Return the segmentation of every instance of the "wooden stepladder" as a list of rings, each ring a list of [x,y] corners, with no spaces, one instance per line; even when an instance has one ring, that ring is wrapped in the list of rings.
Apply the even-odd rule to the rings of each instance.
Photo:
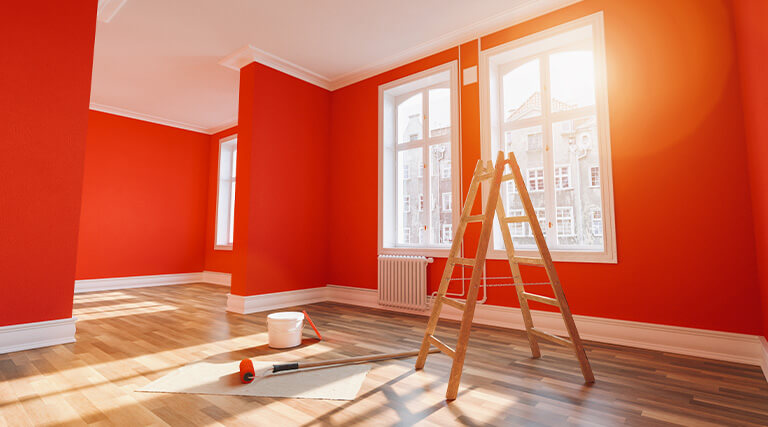
[[[534,358],[540,357],[539,338],[572,348],[578,361],[585,381],[589,383],[594,382],[594,377],[555,268],[516,159],[511,152],[506,159],[503,152],[499,152],[494,166],[490,161],[485,165],[480,160],[476,167],[449,254],[415,366],[417,370],[423,367],[432,344],[453,359],[446,396],[447,400],[454,400],[457,395],[483,271],[493,226],[494,215],[497,215],[514,283],[510,284],[516,288],[531,350]],[[528,304],[529,300],[554,306],[560,310],[570,339],[560,337],[535,328]],[[444,303],[463,312],[456,348],[452,349],[433,335]],[[520,272],[519,264],[539,266],[545,269],[554,294],[554,298],[526,292]],[[541,258],[516,257],[509,225],[513,223],[529,223]],[[445,296],[456,265],[472,266],[472,273],[465,302]],[[524,212],[522,216],[507,216],[502,200],[499,195],[502,182],[513,180],[522,202]],[[475,259],[461,258],[459,254],[467,224],[480,221],[482,225]],[[481,183],[491,180],[487,199],[482,215],[472,215],[471,211]],[[510,174],[504,174],[506,165],[512,170]]]

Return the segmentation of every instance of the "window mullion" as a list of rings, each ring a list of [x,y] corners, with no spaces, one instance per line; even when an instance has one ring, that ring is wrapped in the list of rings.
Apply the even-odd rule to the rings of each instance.
[[[551,248],[555,248],[557,244],[556,211],[556,194],[554,182],[554,150],[552,134],[551,101],[550,91],[549,58],[548,54],[544,54],[540,58],[541,103],[542,107],[543,128],[542,130],[544,142],[544,180],[545,212],[547,231],[546,239],[547,245]]]

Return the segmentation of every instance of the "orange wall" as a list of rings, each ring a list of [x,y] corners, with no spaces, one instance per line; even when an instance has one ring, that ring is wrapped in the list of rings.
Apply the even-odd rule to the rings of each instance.
[[[81,279],[197,272],[203,271],[203,250],[208,190],[209,146],[210,137],[204,134],[94,111],[89,114],[76,278]]]
[[[205,246],[204,251],[205,257],[204,266],[204,270],[218,272],[231,273],[233,269],[233,250],[215,250],[216,210],[217,206],[219,141],[226,137],[237,133],[237,126],[228,129],[211,135],[209,145],[208,192],[207,215],[205,234]]]
[[[754,241],[746,157],[731,13],[728,2],[719,0],[677,0],[672,2],[588,0],[480,39],[483,50],[601,10],[605,19],[615,209],[619,264],[557,263],[557,267],[574,313],[578,314],[753,334],[761,331]],[[377,218],[377,85],[459,58],[459,49],[452,49],[332,92],[331,162],[330,283],[376,288]],[[465,189],[479,155],[479,113],[477,84],[461,87],[462,167]],[[489,304],[518,305],[512,289],[493,289]],[[477,63],[477,41],[461,46],[461,68]],[[431,291],[435,288],[444,264],[440,259],[430,267]],[[495,261],[489,268],[492,276],[503,264]]]
[[[0,58],[0,254],[0,326],[66,318],[71,318],[79,217],[96,19],[97,0],[71,2],[5,2],[0,13],[0,39],[2,43]]]
[[[328,187],[330,102],[330,92],[260,64],[252,63],[241,70],[238,127],[237,185],[236,189],[234,243],[231,292],[236,295],[253,295],[326,285],[328,247],[329,191]]]
[[[760,299],[763,317],[763,335],[768,336],[768,77],[768,28],[765,23],[768,18],[768,3],[764,0],[734,0],[734,13],[738,52],[747,147],[749,161],[750,181],[756,241],[756,249],[761,289]]]

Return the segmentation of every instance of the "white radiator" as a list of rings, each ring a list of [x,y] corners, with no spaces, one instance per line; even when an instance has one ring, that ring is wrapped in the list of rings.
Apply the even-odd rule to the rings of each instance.
[[[382,305],[408,309],[421,310],[427,310],[427,264],[432,262],[432,259],[421,256],[393,255],[378,255],[378,303]]]

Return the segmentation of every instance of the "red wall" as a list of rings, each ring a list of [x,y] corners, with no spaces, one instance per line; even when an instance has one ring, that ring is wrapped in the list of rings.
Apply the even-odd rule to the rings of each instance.
[[[571,307],[576,314],[753,334],[761,332],[754,240],[742,116],[730,8],[725,0],[678,0],[674,2],[588,0],[480,39],[483,50],[601,10],[605,21],[615,209],[619,264],[557,263]],[[377,85],[459,58],[458,49],[452,49],[332,92],[331,162],[330,283],[376,288],[377,174]],[[465,187],[479,155],[479,112],[477,85],[462,86],[462,164]],[[488,303],[502,305],[518,305],[512,289],[494,289]],[[477,64],[476,42],[461,46],[461,68]],[[435,288],[444,264],[438,261],[430,267],[431,289]],[[489,269],[491,274],[504,264],[495,261]]]
[[[99,112],[91,111],[89,115],[77,262],[76,279],[83,279],[195,272],[203,271],[206,214],[208,193],[209,149],[210,136],[204,134]]]
[[[760,298],[763,317],[763,335],[768,336],[768,28],[765,23],[768,18],[768,3],[764,0],[734,0],[734,17],[737,39],[738,52],[747,147],[749,161],[750,181],[759,275],[761,288]]]
[[[226,137],[237,133],[237,126],[211,135],[209,145],[208,192],[207,219],[205,230],[205,246],[204,251],[205,257],[204,270],[209,271],[229,273],[233,272],[233,267],[234,259],[232,250],[214,250],[215,244],[216,214],[217,202],[218,180],[218,166],[219,146],[220,140]]]
[[[252,63],[241,70],[238,127],[237,186],[236,190],[232,293],[238,295],[253,295],[326,285],[327,276],[329,200],[328,178],[330,134],[330,92],[316,86],[257,63]]]
[[[0,57],[0,226],[0,326],[71,317],[77,239],[95,31],[97,0],[72,2],[6,2],[0,14],[0,38],[3,42]]]

